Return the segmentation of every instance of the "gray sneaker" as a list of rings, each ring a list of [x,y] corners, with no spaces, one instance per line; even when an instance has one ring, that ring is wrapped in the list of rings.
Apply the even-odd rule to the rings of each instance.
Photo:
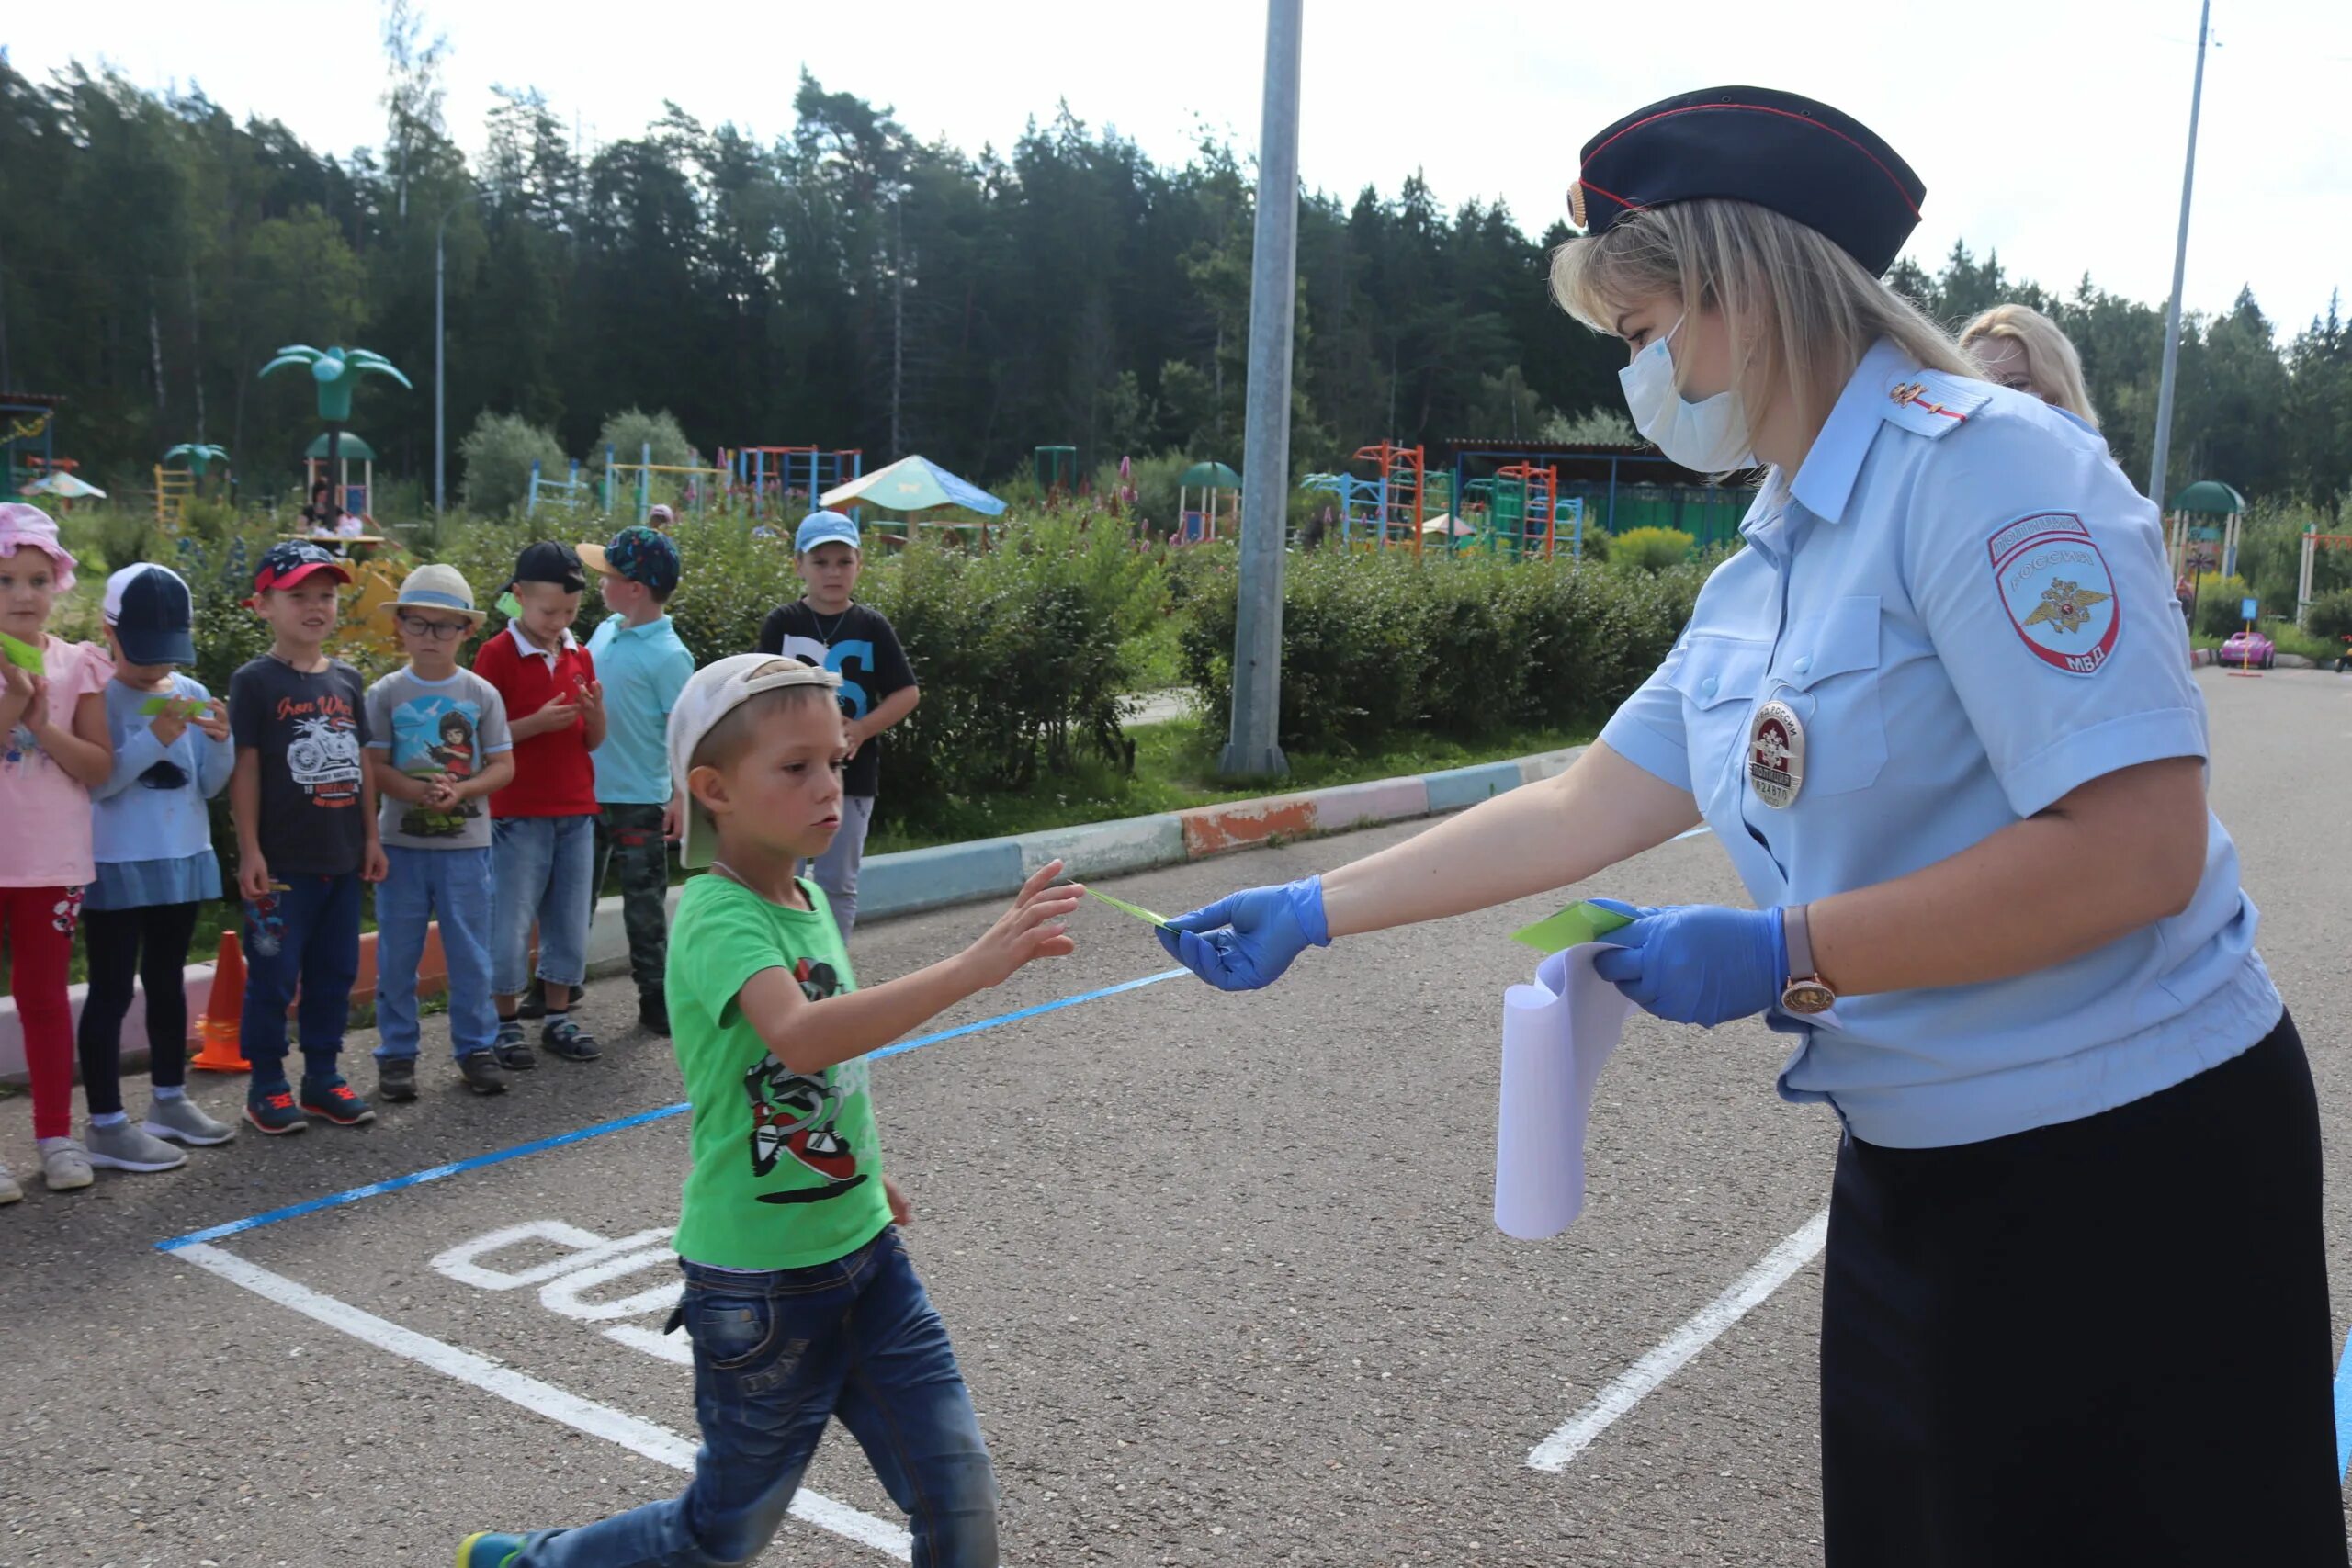
[[[153,1100],[141,1130],[153,1137],[198,1146],[212,1146],[231,1141],[236,1136],[236,1128],[209,1116],[192,1100],[184,1097],[168,1099],[159,1097]]]
[[[87,1188],[95,1183],[95,1175],[89,1157],[81,1145],[70,1138],[40,1141],[37,1145],[42,1162],[44,1184],[51,1191],[60,1191]]]
[[[5,1165],[0,1165],[0,1206],[22,1201],[24,1196],[23,1190]]]
[[[137,1172],[155,1172],[175,1168],[187,1163],[186,1153],[145,1133],[141,1127],[127,1121],[105,1126],[91,1123],[86,1134],[87,1159],[91,1166]]]

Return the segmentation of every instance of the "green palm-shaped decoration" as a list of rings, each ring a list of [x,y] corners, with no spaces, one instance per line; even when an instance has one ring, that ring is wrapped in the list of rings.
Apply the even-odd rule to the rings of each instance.
[[[369,373],[387,375],[407,389],[413,385],[391,363],[371,351],[336,347],[322,351],[299,344],[283,347],[259,372],[264,377],[279,368],[293,366],[307,366],[317,386],[318,416],[332,426],[345,423],[350,418],[353,394],[361,378]]]
[[[185,459],[192,475],[200,481],[204,477],[209,465],[214,461],[228,462],[231,457],[226,448],[217,445],[201,443],[184,443],[172,447],[164,454],[164,462],[168,463],[175,459]]]
[[[318,415],[328,424],[328,446],[324,471],[336,497],[331,515],[341,513],[344,492],[340,479],[340,439],[344,424],[349,420],[355,389],[365,374],[387,375],[405,388],[413,388],[407,378],[389,361],[368,350],[336,347],[322,351],[297,344],[282,348],[259,372],[263,378],[286,366],[307,366],[316,384]]]

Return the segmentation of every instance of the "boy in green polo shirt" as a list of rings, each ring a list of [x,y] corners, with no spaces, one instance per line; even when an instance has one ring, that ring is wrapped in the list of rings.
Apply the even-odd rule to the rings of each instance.
[[[684,885],[669,964],[677,1026],[674,1047],[689,1098],[692,1160],[673,1241],[686,1280],[680,1316],[692,1339],[701,1450],[687,1492],[576,1529],[471,1535],[457,1551],[457,1568],[614,1568],[622,1564],[751,1562],[779,1528],[826,1425],[837,1416],[867,1452],[883,1484],[910,1516],[913,1562],[937,1568],[994,1568],[999,1560],[993,1469],[947,1335],[899,1236],[908,1205],[882,1172],[865,1058],[1033,961],[1074,950],[1063,925],[1082,889],[1051,885],[1061,864],[1044,866],[989,930],[962,953],[915,973],[859,991],[823,892],[794,869],[822,853],[841,827],[848,735],[836,705],[840,676],[795,660],[743,653],[697,671],[672,716],[669,762],[688,794],[683,858],[712,871]]]
[[[678,835],[677,786],[669,774],[665,738],[670,714],[695,669],[694,658],[675,632],[665,607],[680,581],[680,558],[673,541],[654,528],[633,526],[622,529],[605,547],[582,543],[577,553],[588,570],[600,576],[603,601],[613,613],[594,633],[587,646],[604,688],[608,728],[605,743],[593,753],[599,813],[595,837],[594,897],[603,895],[609,868],[617,866],[633,980],[639,990],[639,1024],[659,1036],[671,1033],[663,983],[667,946],[668,841]]]

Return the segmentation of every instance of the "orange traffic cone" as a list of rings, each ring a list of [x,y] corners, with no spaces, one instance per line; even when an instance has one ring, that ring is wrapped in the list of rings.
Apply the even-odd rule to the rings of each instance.
[[[240,1025],[246,975],[238,935],[232,930],[224,932],[204,1017],[198,1022],[199,1050],[187,1065],[192,1067],[219,1072],[246,1072],[251,1069],[241,1050]]]

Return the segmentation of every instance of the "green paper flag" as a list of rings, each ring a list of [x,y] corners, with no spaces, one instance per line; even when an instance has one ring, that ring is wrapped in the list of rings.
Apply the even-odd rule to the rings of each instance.
[[[1579,901],[1547,918],[1511,933],[1511,939],[1548,954],[1596,941],[1609,933],[1632,923],[1632,919],[1589,901]]]
[[[501,594],[493,605],[501,615],[511,620],[519,619],[522,613],[522,606],[516,596],[510,591]]]
[[[0,632],[0,655],[9,662],[36,674],[43,673],[45,668],[42,650]]]
[[[1168,923],[1164,917],[1100,892],[1088,886],[1085,891],[1091,896],[1136,919],[1144,920],[1156,927],[1165,928]]]
[[[182,716],[192,716],[209,705],[198,699],[154,695],[143,703],[138,711],[142,716],[153,716],[174,712]]]

